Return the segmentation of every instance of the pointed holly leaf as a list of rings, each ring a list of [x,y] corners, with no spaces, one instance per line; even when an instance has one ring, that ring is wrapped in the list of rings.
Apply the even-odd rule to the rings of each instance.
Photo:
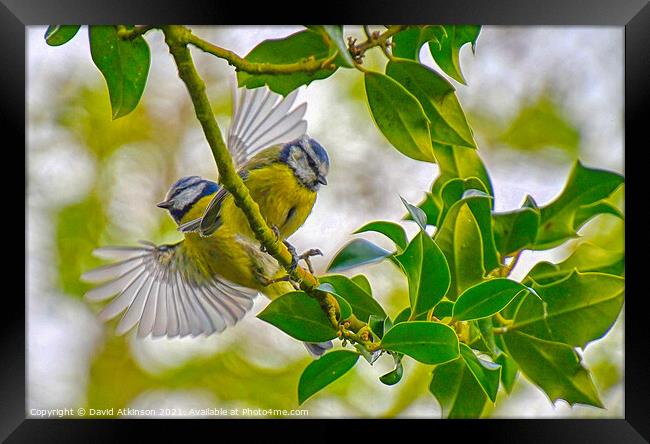
[[[610,214],[623,220],[624,220],[624,216],[618,208],[611,203],[603,200],[590,205],[587,205],[579,207],[575,214],[574,221],[574,230],[577,230],[594,217],[601,214]]]
[[[597,272],[619,276],[624,276],[624,269],[625,253],[622,251],[614,251],[605,249],[589,242],[585,242],[580,244],[570,256],[562,262],[555,264],[548,262],[541,262],[536,264],[530,271],[527,276],[527,283],[532,283],[531,280],[541,285],[551,283],[562,279],[571,273],[574,269],[581,272]]]
[[[245,57],[247,61],[255,63],[290,64],[297,63],[307,58],[324,59],[331,55],[329,46],[321,33],[310,30],[305,30],[290,35],[285,38],[264,40],[249,52]],[[311,73],[299,72],[288,74],[252,74],[242,71],[237,72],[238,86],[252,89],[266,85],[273,91],[284,96],[302,85],[309,85],[312,81],[327,78],[334,73],[336,69],[321,69]]]
[[[420,228],[424,231],[426,230],[427,222],[427,217],[423,210],[411,204],[404,199],[400,195],[400,198],[410,215],[410,219],[416,222]]]
[[[298,388],[298,396],[299,404],[302,404],[310,397],[347,373],[355,365],[359,358],[359,354],[346,350],[336,350],[325,354],[318,359],[311,362],[304,370],[300,378]]]
[[[449,145],[434,143],[433,146],[435,157],[440,169],[440,174],[432,186],[432,193],[435,198],[439,198],[441,189],[450,179],[457,178],[465,179],[473,177],[479,179],[483,184],[487,192],[490,196],[494,196],[493,188],[487,170],[480,157],[477,150],[470,149]]]
[[[369,294],[361,287],[346,276],[333,274],[319,277],[320,284],[331,284],[335,289],[337,294],[344,298],[350,305],[355,316],[363,322],[367,322],[371,315],[375,315],[382,318],[386,318],[387,316],[380,304]]]
[[[538,338],[565,343],[584,348],[586,344],[605,335],[615,322],[621,310],[624,298],[625,280],[621,277],[599,273],[582,273],[575,271],[564,279],[544,285],[533,284],[532,288],[538,293],[542,301],[532,295],[524,298],[516,313],[513,325],[508,329],[517,330]]]
[[[558,245],[569,239],[576,237],[576,231],[589,219],[602,212],[611,213],[611,208],[606,205],[593,205],[608,197],[621,186],[624,180],[623,176],[613,172],[586,167],[577,161],[561,194],[552,202],[540,208],[541,216],[539,229],[533,249],[548,249]]]
[[[376,263],[393,254],[393,253],[384,249],[365,239],[354,239],[339,251],[332,260],[327,269],[328,272],[334,272],[347,270],[362,265]]]
[[[359,274],[352,277],[351,280],[365,291],[368,295],[372,296],[372,289],[370,283],[365,275],[361,274]]]
[[[383,349],[405,354],[425,364],[440,364],[457,358],[459,354],[458,338],[454,330],[444,324],[422,321],[409,321],[394,325],[384,336],[381,343]]]
[[[542,389],[553,402],[559,399],[563,399],[572,405],[578,403],[600,407],[604,407],[588,371],[582,366],[580,357],[571,346],[561,343],[542,340],[518,331],[514,331],[504,335],[504,340],[508,353],[516,362],[520,369],[531,381]]]
[[[423,211],[426,216],[427,224],[435,226],[440,214],[439,204],[435,202],[432,193],[426,193],[425,198],[416,206]],[[404,216],[403,220],[414,220],[409,212],[408,214]]]
[[[337,337],[337,331],[325,314],[317,300],[302,291],[294,291],[283,295],[271,302],[257,317],[273,325],[293,337],[304,342],[323,342]]]
[[[446,31],[442,25],[427,25],[425,26],[412,26],[394,36],[391,41],[391,45],[392,52],[395,57],[419,61],[419,55],[421,48],[425,43],[430,42],[434,44],[440,45],[439,40],[446,35]]]
[[[430,392],[434,395],[441,407],[443,416],[452,419],[479,418],[488,398],[485,392],[467,366],[464,360],[460,357],[455,360],[435,367],[432,373],[432,379],[429,388]]]
[[[497,364],[477,357],[470,347],[462,343],[460,345],[460,354],[465,363],[491,401],[495,402],[499,386],[501,367]]]
[[[526,287],[518,282],[504,278],[495,278],[478,284],[465,290],[458,298],[454,306],[453,317],[457,320],[470,320],[484,318],[491,316],[499,312],[509,304],[520,291],[527,291]]]
[[[109,91],[113,119],[125,116],[135,109],[141,99],[146,83],[150,65],[150,50],[142,35],[132,39],[123,39],[118,36],[116,26],[89,26],[90,51],[93,61],[104,77]]]
[[[396,223],[387,221],[375,221],[369,223],[358,229],[354,232],[355,234],[372,231],[380,233],[384,235],[394,242],[400,251],[404,249],[408,242],[406,234],[403,227]]]
[[[53,46],[59,46],[64,44],[71,40],[77,33],[80,28],[80,25],[50,25],[47,29],[44,37],[48,45]]]
[[[412,312],[418,315],[425,313],[436,305],[445,296],[450,284],[450,274],[447,262],[442,252],[425,231],[419,231],[403,252],[395,257],[408,280],[409,296]]]
[[[429,128],[429,122],[418,100],[399,83],[386,75],[374,72],[366,72],[365,77],[365,85],[368,103],[373,118],[377,126],[382,133],[395,148],[407,157],[428,162],[435,162],[435,158],[433,153]]]
[[[460,68],[459,55],[461,47],[470,42],[474,52],[476,41],[480,32],[481,26],[475,25],[444,25],[446,32],[446,37],[440,38],[438,42],[433,42],[429,43],[429,49],[434,59],[440,68],[448,75],[464,85],[466,82]]]
[[[535,206],[530,206],[525,203],[521,208],[512,211],[496,213],[493,214],[494,226],[494,236],[496,247],[499,252],[502,256],[508,256],[520,250],[528,247],[534,243],[538,232],[541,217],[539,209]],[[528,195],[526,202],[534,202]]]
[[[431,69],[417,62],[405,60],[395,60],[388,63],[386,69],[386,74],[397,81],[418,99],[430,123],[431,140],[434,142],[471,148],[476,148],[476,143],[471,129],[467,122],[464,112],[455,94],[455,89],[447,80]]]

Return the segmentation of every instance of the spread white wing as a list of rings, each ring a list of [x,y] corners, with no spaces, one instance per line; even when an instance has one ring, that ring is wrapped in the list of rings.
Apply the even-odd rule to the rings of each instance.
[[[285,97],[272,92],[266,86],[251,90],[243,88],[234,91],[234,103],[233,118],[228,130],[227,143],[237,169],[240,167],[261,150],[270,146],[280,143],[285,143],[301,137],[307,133],[307,122],[303,120],[306,110],[306,102],[290,110],[297,97],[298,89],[294,91]]]
[[[89,301],[110,301],[99,314],[100,320],[109,321],[124,312],[116,330],[116,334],[124,334],[137,325],[137,336],[143,337],[148,335],[174,337],[205,335],[223,331],[226,327],[234,325],[251,309],[258,291],[236,285],[218,276],[207,277],[197,271],[192,262],[185,254],[181,242],[174,245],[157,245],[147,243],[137,247],[106,247],[95,250],[94,254],[100,258],[118,260],[118,262],[91,270],[82,276],[83,281],[102,284],[87,292],[85,296]]]

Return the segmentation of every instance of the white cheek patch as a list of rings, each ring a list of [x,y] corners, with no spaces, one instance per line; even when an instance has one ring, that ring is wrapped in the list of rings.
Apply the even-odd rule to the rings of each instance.
[[[199,187],[191,187],[184,190],[174,197],[173,202],[173,208],[177,210],[182,210],[193,203],[202,192],[205,186],[201,186]]]

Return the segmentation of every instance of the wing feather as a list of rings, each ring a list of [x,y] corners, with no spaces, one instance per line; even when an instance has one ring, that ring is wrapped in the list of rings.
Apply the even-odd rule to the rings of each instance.
[[[84,274],[83,278],[88,281],[101,284],[86,293],[86,299],[93,301],[111,300],[99,313],[99,318],[105,322],[123,313],[116,329],[118,335],[124,334],[137,326],[137,336],[170,337],[208,335],[222,331],[242,319],[252,306],[258,291],[233,284],[218,275],[206,276],[200,272],[191,258],[187,257],[182,242],[174,245],[156,246],[148,243],[138,247],[106,247],[99,249],[98,256],[120,260],[115,263],[99,267]]]
[[[277,94],[264,87],[251,90],[244,88],[235,91],[233,119],[229,127],[227,139],[230,152],[237,168],[243,167],[257,152],[274,144],[287,142],[301,137],[307,132],[307,122],[303,120],[306,110],[306,103],[301,104],[292,111],[289,111],[297,98],[298,90],[294,91],[285,97]]]

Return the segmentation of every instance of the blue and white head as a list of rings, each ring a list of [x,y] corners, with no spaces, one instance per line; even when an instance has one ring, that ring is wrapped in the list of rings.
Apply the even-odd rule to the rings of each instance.
[[[197,202],[202,198],[208,195],[215,193],[220,187],[217,183],[204,179],[198,176],[188,176],[180,179],[172,185],[166,196],[164,201],[157,204],[157,206],[168,210],[176,222],[179,223],[183,217],[192,207]]]
[[[326,177],[329,170],[329,158],[326,150],[315,140],[305,135],[302,138],[286,143],[281,151],[280,160],[288,165],[292,170],[300,182],[307,188],[313,191],[317,191],[321,184],[326,186],[327,182]]]

